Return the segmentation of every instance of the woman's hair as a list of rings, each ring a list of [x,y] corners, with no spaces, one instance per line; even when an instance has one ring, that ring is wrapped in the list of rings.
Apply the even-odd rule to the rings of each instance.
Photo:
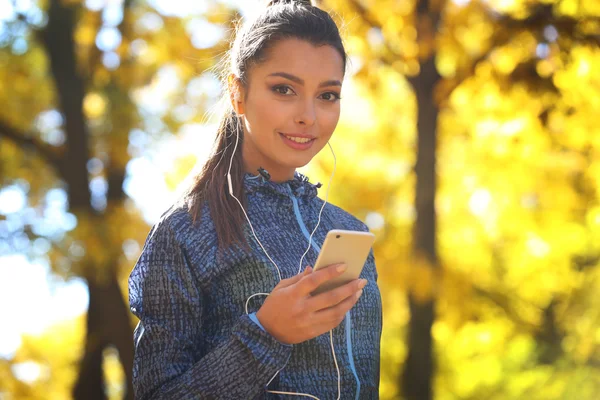
[[[234,73],[242,86],[248,87],[248,75],[251,67],[265,61],[269,49],[279,40],[292,38],[304,40],[316,46],[329,45],[336,49],[342,58],[345,71],[347,57],[338,28],[328,13],[312,5],[310,0],[271,0],[263,11],[238,31],[225,63],[226,67],[222,74],[223,87],[227,89],[227,75]],[[195,223],[200,220],[203,203],[207,202],[216,231],[219,249],[225,249],[234,244],[239,244],[248,249],[242,228],[245,224],[245,217],[239,205],[230,195],[226,176],[235,144],[236,134],[240,137],[231,168],[231,178],[234,194],[246,209],[247,202],[244,190],[244,166],[242,156],[242,147],[244,139],[243,127],[229,101],[227,108],[219,124],[213,149],[207,161],[185,193],[182,199]]]

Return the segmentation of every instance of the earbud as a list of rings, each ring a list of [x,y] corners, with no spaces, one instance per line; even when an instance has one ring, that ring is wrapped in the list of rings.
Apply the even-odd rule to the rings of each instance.
[[[229,194],[234,197],[232,185],[231,174],[229,173],[227,173],[227,178],[229,190]]]

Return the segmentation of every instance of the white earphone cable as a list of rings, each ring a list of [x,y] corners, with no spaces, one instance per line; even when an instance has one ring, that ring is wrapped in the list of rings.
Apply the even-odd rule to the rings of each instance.
[[[281,273],[277,265],[268,253],[258,238],[250,220],[239,199],[234,195],[231,178],[231,170],[234,156],[237,149],[239,138],[239,133],[241,128],[239,119],[236,115],[236,140],[230,161],[227,176],[229,190],[229,194],[236,200],[243,212],[249,224],[254,237],[268,258],[275,267],[280,281],[282,280]],[[309,243],[307,248],[300,260],[298,275],[301,272],[303,259],[310,249],[313,235],[316,231],[321,221],[321,215],[328,199],[329,191],[333,177],[335,173],[336,163],[336,156],[330,143],[328,142],[329,146],[334,158],[334,167],[327,188],[325,200],[319,212],[318,221],[309,238]],[[341,377],[333,343],[333,339],[332,330],[330,330],[330,342],[338,379],[338,395],[337,400],[339,400],[341,395]],[[275,391],[267,390],[267,392],[278,394],[285,394],[297,396],[306,396],[318,400],[320,399],[312,395],[304,393],[288,392]],[[262,295],[268,296],[271,293],[257,293],[252,295],[246,300],[245,309],[246,314],[248,314],[248,304],[250,299],[255,296]],[[283,368],[276,372],[266,385],[267,387]]]
[[[310,249],[312,242],[312,237],[320,223],[321,219],[321,214],[327,202],[332,180],[335,173],[336,167],[336,157],[331,144],[327,142],[331,150],[332,154],[334,158],[334,164],[332,173],[327,187],[325,200],[319,212],[318,221],[309,238],[309,243],[307,248],[300,260],[299,268],[298,273],[300,273],[302,266],[303,259]]]

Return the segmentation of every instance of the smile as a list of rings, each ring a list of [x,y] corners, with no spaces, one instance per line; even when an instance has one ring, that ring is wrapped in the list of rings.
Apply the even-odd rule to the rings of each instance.
[[[311,147],[314,142],[315,142],[316,138],[306,138],[294,136],[290,136],[280,133],[280,137],[281,136],[285,144],[292,148],[296,150],[305,150]]]
[[[285,135],[284,135],[287,139],[291,140],[297,143],[306,143],[314,139],[306,138],[293,137]]]

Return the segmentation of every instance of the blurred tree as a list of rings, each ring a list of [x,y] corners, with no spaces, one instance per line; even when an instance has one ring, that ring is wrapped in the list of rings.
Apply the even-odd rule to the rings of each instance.
[[[190,82],[213,64],[226,45],[225,28],[237,14],[220,4],[203,3],[184,18],[174,15],[161,15],[156,5],[140,2],[90,2],[49,0],[48,2],[7,4],[0,27],[0,73],[3,84],[0,112],[0,154],[1,186],[17,186],[28,195],[27,206],[5,217],[12,223],[1,227],[9,245],[2,252],[25,252],[49,262],[55,272],[65,277],[80,276],[87,281],[89,292],[89,308],[86,319],[85,343],[73,392],[74,399],[105,399],[109,391],[105,379],[106,349],[115,349],[125,377],[121,390],[129,400],[133,398],[131,375],[133,351],[131,317],[121,288],[149,229],[124,191],[126,168],[130,160],[147,147],[142,144],[177,132],[182,126],[201,120],[208,95],[202,94],[202,81]],[[67,193],[63,216],[48,215],[48,204],[60,192]],[[39,255],[32,244],[37,238],[51,243],[50,249]],[[77,222],[68,227],[60,226],[66,215]],[[165,89],[156,86],[167,84],[169,98],[163,98]],[[148,97],[151,88],[156,90],[153,99]],[[212,28],[213,38],[205,36]],[[184,113],[186,106],[194,112]],[[138,142],[130,144],[132,135]],[[209,73],[203,80],[212,80]],[[47,362],[40,358],[43,368]]]
[[[598,80],[590,76],[597,61],[600,38],[600,8],[595,1],[550,0],[542,1],[501,1],[437,0],[379,1],[332,0],[323,2],[337,10],[348,23],[351,51],[359,65],[355,78],[369,88],[367,96],[378,100],[372,118],[386,118],[389,111],[380,108],[396,109],[399,117],[397,126],[389,125],[377,134],[382,141],[378,152],[388,153],[392,136],[405,137],[403,117],[413,120],[417,125],[414,170],[414,221],[410,255],[405,252],[406,241],[400,241],[400,252],[383,252],[379,269],[397,268],[398,261],[385,257],[394,254],[405,260],[412,271],[406,274],[409,314],[405,361],[398,381],[406,399],[432,399],[436,364],[446,356],[432,348],[436,313],[440,317],[439,332],[451,328],[457,310],[446,307],[436,312],[435,301],[447,302],[451,292],[466,283],[477,296],[472,301],[490,300],[520,329],[525,329],[536,343],[537,363],[551,364],[563,359],[566,334],[557,313],[575,300],[565,287],[553,287],[542,302],[535,322],[523,320],[513,302],[524,294],[509,291],[514,283],[508,275],[488,276],[480,269],[491,263],[495,268],[508,271],[521,268],[526,259],[520,259],[507,248],[510,241],[531,243],[533,232],[543,230],[558,203],[540,204],[540,188],[533,183],[544,175],[533,175],[529,187],[504,185],[492,190],[491,171],[504,182],[512,181],[529,169],[536,156],[548,161],[547,150],[558,162],[571,166],[573,175],[544,195],[551,196],[566,189],[579,204],[575,209],[562,209],[562,218],[576,226],[589,217],[581,206],[597,204],[596,184],[582,168],[594,165],[594,135],[599,129],[583,116],[598,110]],[[460,372],[460,366],[445,365],[446,373],[436,379],[441,393],[454,393],[460,398],[512,398],[510,387],[488,391],[484,380],[480,388],[475,378],[465,390],[463,381],[449,383],[448,370]],[[538,245],[563,255],[563,263],[576,265],[582,258],[587,266],[598,264],[597,247],[591,245],[580,254],[562,243],[556,243],[556,249],[542,240]],[[456,282],[452,277],[466,262],[456,256],[466,256],[462,249],[472,248],[474,240],[477,244],[477,256],[467,257],[480,268],[467,272],[484,276],[488,284],[482,286],[478,279]],[[521,202],[528,202],[529,219],[540,220],[532,225],[518,224],[522,233],[496,226],[500,219],[522,214]],[[390,216],[387,203],[353,202],[354,208],[366,207]],[[413,115],[398,109],[398,99],[413,97],[416,105]],[[514,196],[514,201],[491,216],[489,203]],[[383,241],[398,237],[394,230],[407,228],[391,220]],[[589,87],[573,96],[573,84],[582,77]],[[400,395],[384,383],[381,394],[390,398]],[[412,95],[393,81],[404,78],[410,83]],[[396,86],[392,97],[382,97],[382,86]],[[442,282],[438,252],[441,247],[446,279]],[[464,165],[470,154],[477,154],[480,164]],[[382,163],[386,166],[376,173],[377,179],[388,173],[390,164]],[[493,164],[495,152],[503,153],[502,164]],[[384,365],[383,378],[393,369],[397,363]],[[479,223],[486,228],[477,239],[473,238]],[[472,192],[469,200],[460,188],[469,185]],[[456,237],[459,228],[469,231],[467,237]],[[566,131],[566,120],[572,121],[572,127],[582,129]],[[536,165],[547,172],[550,166],[544,161]],[[522,155],[523,163],[506,166]],[[479,218],[478,222],[464,216],[464,211]],[[384,286],[384,296],[391,301],[390,290]],[[386,352],[398,346],[386,341]],[[440,231],[436,222],[441,217],[445,227]],[[437,176],[444,178],[440,195]],[[399,303],[387,309],[398,313]],[[444,164],[436,169],[440,153]],[[405,196],[407,191],[403,187],[397,191]],[[469,210],[459,209],[468,201]],[[453,305],[460,309],[464,299]],[[528,297],[533,296],[534,287],[530,287]],[[398,157],[411,160],[402,152]],[[438,145],[440,134],[445,141]],[[437,345],[444,346],[440,336]],[[444,118],[438,121],[440,110]],[[562,396],[558,390],[553,396]]]

